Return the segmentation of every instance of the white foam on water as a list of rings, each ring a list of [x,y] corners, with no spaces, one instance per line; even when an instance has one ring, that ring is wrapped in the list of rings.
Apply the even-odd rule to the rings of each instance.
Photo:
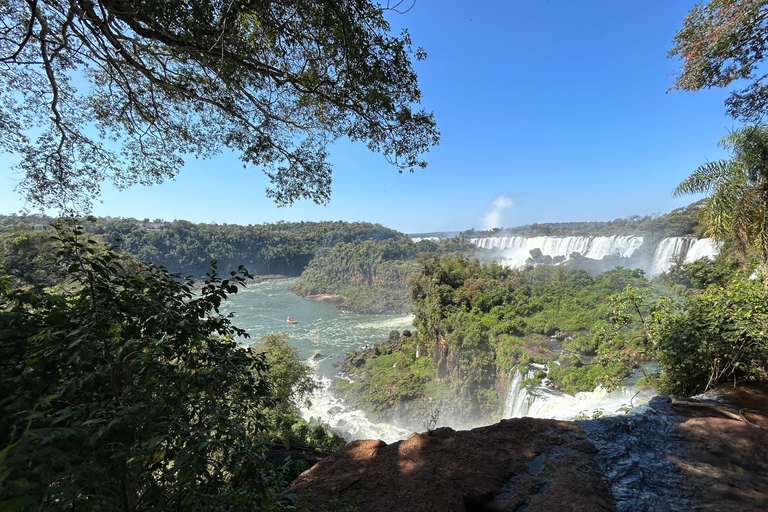
[[[389,444],[407,438],[412,432],[402,427],[387,423],[370,421],[361,410],[349,407],[343,400],[334,396],[330,390],[331,380],[327,378],[322,378],[320,389],[310,397],[311,406],[301,408],[301,417],[307,421],[314,419],[327,426],[344,437],[348,441],[363,439],[379,439]]]

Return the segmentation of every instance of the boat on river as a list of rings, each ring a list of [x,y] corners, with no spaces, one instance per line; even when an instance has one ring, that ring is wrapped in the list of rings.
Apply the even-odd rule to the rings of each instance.
[[[286,322],[290,324],[294,324],[298,323],[297,320],[294,319],[289,316],[288,315]]]

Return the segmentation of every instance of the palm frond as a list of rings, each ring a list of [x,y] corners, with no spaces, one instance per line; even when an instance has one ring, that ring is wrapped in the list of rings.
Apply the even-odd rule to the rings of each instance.
[[[768,125],[761,124],[745,126],[735,130],[720,140],[720,145],[733,153],[732,160],[743,166],[745,176],[753,183],[759,182],[762,176],[768,175]]]
[[[762,195],[759,190],[752,188],[745,191],[738,199],[734,207],[732,227],[733,238],[737,251],[745,256],[752,245],[759,245],[759,239],[763,237],[762,228],[765,221],[765,212]]]
[[[709,162],[700,166],[690,174],[691,175],[678,185],[674,191],[675,196],[694,193],[710,193],[719,186],[733,179],[734,174],[741,174],[737,168],[738,167],[732,160],[720,160],[713,162]]]

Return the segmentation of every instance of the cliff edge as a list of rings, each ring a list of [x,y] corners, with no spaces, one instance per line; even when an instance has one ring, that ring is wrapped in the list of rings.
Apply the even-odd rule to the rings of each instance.
[[[292,483],[286,492],[295,492],[313,508],[336,497],[362,511],[568,511],[733,511],[768,510],[768,424],[766,411],[715,403],[657,397],[641,410],[631,415],[576,422],[524,418],[504,420],[494,425],[463,431],[441,428],[391,444],[370,440],[352,442],[335,454],[324,459]],[[756,391],[747,397],[755,407],[767,407],[766,393]]]

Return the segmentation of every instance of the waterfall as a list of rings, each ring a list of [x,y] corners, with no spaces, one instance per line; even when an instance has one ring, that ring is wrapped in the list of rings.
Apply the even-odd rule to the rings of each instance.
[[[514,370],[513,375],[508,387],[507,399],[505,405],[505,411],[504,418],[521,417],[526,416],[529,404],[527,388],[521,388],[521,384],[523,380],[533,377],[534,372],[530,369],[524,374],[519,367]]]
[[[643,268],[649,278],[669,270],[675,258],[682,257],[686,264],[706,257],[712,259],[719,253],[719,245],[711,239],[690,237],[670,237],[662,239],[653,250],[638,252],[644,242],[643,236],[617,235],[613,236],[591,236],[527,237],[521,236],[472,238],[467,241],[476,247],[501,253],[494,257],[499,263],[512,268],[523,268],[531,255],[530,250],[540,249],[543,256],[558,257],[568,261],[573,253],[578,253],[586,259],[601,260],[608,256],[616,256],[629,259],[628,263],[621,263],[627,268]],[[648,260],[650,253],[652,257]]]
[[[653,388],[638,389],[624,386],[609,392],[599,386],[592,392],[580,392],[573,396],[543,384],[521,387],[522,380],[534,377],[534,370],[519,367],[514,370],[509,386],[504,414],[504,418],[517,418],[522,417],[545,418],[564,420],[572,420],[582,417],[590,418],[596,415],[616,415],[645,403],[657,393]]]
[[[671,268],[674,258],[684,256],[694,239],[687,237],[670,237],[662,240],[655,249],[651,269],[649,275],[656,275],[667,271]]]
[[[539,248],[543,255],[554,257],[559,256],[568,258],[572,253],[577,252],[583,256],[594,259],[600,259],[608,255],[614,255],[624,257],[630,257],[642,244],[644,238],[636,236],[620,236],[599,236],[593,237],[587,236],[543,237],[494,237],[469,239],[469,243],[485,249],[494,249],[508,252],[507,258],[514,259],[518,252],[523,256],[522,265],[530,255],[530,250]]]
[[[504,264],[516,268],[523,267],[530,256],[530,251],[539,248],[544,256],[569,258],[575,252],[587,258],[599,260],[606,256],[631,257],[644,241],[642,237],[630,235],[626,236],[604,236],[526,237],[519,236],[513,237],[491,237],[470,239],[469,243],[484,249],[501,251]]]
[[[689,263],[705,258],[714,259],[719,254],[720,246],[718,242],[710,238],[701,238],[703,239],[696,240],[688,250],[685,257],[685,263]]]

